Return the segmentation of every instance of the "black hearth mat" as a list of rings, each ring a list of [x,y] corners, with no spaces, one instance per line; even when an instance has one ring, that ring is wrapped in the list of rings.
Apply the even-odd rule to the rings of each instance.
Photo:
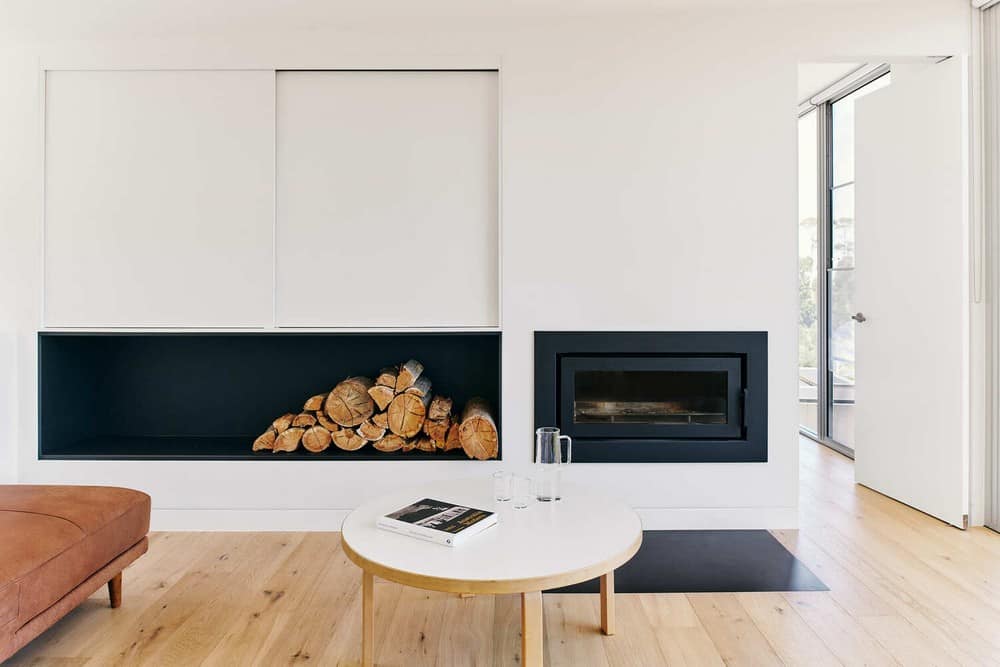
[[[621,593],[691,593],[797,591],[824,591],[829,589],[819,579],[766,530],[661,530],[644,532],[642,546],[633,559],[615,571],[615,591]],[[595,593],[599,591],[599,580],[593,580],[549,591],[553,593]]]

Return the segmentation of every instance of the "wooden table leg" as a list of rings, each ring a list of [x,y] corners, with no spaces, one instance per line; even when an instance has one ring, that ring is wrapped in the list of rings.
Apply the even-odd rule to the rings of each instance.
[[[600,581],[601,625],[602,630],[605,635],[611,635],[615,634],[615,613],[614,590],[614,572],[613,570],[601,576]]]
[[[374,575],[367,571],[363,571],[362,594],[362,667],[374,667],[374,652],[375,648],[374,641]]]
[[[540,591],[521,593],[522,612],[521,617],[522,627],[521,631],[522,639],[522,659],[521,664],[525,667],[541,667],[543,663],[543,618],[542,595]]]

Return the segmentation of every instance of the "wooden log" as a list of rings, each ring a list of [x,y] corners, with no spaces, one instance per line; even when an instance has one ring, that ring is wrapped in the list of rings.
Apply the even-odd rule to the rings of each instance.
[[[430,420],[442,420],[450,417],[453,404],[453,399],[438,395],[433,397],[427,412],[427,418]]]
[[[321,426],[314,426],[306,430],[302,437],[302,446],[307,450],[314,453],[318,453],[327,449],[330,445],[332,437],[330,431]]]
[[[395,396],[395,392],[393,388],[383,385],[376,385],[368,389],[368,393],[374,401],[380,411],[384,412]]]
[[[378,451],[389,452],[396,451],[402,449],[406,443],[405,439],[395,434],[389,434],[379,440],[374,442],[373,445]]]
[[[304,412],[297,415],[292,422],[292,426],[298,427],[309,428],[315,426],[317,422],[315,415],[307,412]]]
[[[443,419],[426,419],[423,428],[425,434],[437,445],[443,447],[447,437],[451,424],[450,419],[446,417]]]
[[[414,439],[406,439],[400,451],[406,452],[414,451],[417,447],[417,441]]]
[[[272,428],[279,434],[285,431],[291,426],[295,416],[293,413],[287,413],[272,421]]]
[[[354,451],[359,449],[367,443],[367,440],[357,434],[354,430],[345,428],[337,431],[331,434],[331,438],[334,444],[340,449],[348,451]]]
[[[421,397],[407,393],[403,393],[396,396],[388,407],[388,427],[393,433],[407,438],[411,438],[419,433],[423,425],[430,400],[429,396]]]
[[[359,435],[369,441],[377,441],[384,437],[387,429],[376,425],[370,420],[365,420],[356,430]]]
[[[453,423],[450,427],[444,445],[444,451],[449,451],[462,448],[460,437],[460,425],[457,423]]]
[[[332,433],[340,430],[341,429],[340,425],[330,419],[326,415],[324,411],[320,410],[315,412],[316,418],[320,425]]]
[[[294,452],[298,447],[305,430],[298,427],[291,427],[278,435],[272,450],[276,452]]]
[[[430,380],[427,376],[421,375],[412,386],[409,387],[404,390],[405,393],[411,393],[421,397],[423,397],[430,394],[432,384]]]
[[[376,425],[383,428],[388,428],[388,416],[387,412],[376,412],[370,419]]]
[[[303,406],[303,412],[314,412],[322,409],[323,404],[326,398],[327,394],[321,394],[315,395],[306,400]]]
[[[388,387],[394,390],[398,375],[398,367],[386,367],[381,370],[375,380],[375,384]]]
[[[374,403],[368,391],[373,385],[369,378],[358,376],[346,379],[337,385],[327,396],[324,406],[325,411],[330,418],[339,425],[346,427],[357,427],[374,412]]]
[[[463,411],[460,426],[459,435],[462,447],[469,457],[481,460],[496,458],[498,451],[498,434],[496,425],[489,411],[489,404],[483,398],[472,398],[466,405]]]
[[[414,359],[410,359],[401,366],[398,373],[395,388],[396,393],[400,393],[412,386],[420,376],[424,369],[423,365]]]
[[[252,447],[252,451],[272,450],[277,436],[277,432],[273,428],[269,427],[266,431],[257,438],[255,440]]]
[[[418,438],[416,441],[416,448],[422,451],[429,452],[433,452],[437,451],[437,448],[433,442],[428,438]]]

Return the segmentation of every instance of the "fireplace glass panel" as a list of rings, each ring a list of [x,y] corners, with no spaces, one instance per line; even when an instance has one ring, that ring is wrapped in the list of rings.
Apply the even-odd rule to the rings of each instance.
[[[575,372],[574,379],[573,421],[577,424],[610,424],[715,425],[728,423],[728,373],[723,371],[634,370],[588,370]]]
[[[653,438],[689,437],[698,438],[740,438],[744,424],[742,417],[746,398],[741,359],[735,356],[677,356],[669,355],[577,356],[567,355],[560,358],[559,426],[572,437]]]

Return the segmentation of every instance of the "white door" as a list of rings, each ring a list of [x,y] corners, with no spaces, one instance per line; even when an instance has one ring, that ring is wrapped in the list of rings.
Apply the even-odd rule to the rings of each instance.
[[[954,58],[935,65],[892,67],[892,84],[857,101],[855,115],[855,161],[856,309],[867,319],[856,325],[857,386],[856,390],[855,481],[959,527],[963,526],[968,509],[967,284],[968,182],[966,61]]]

